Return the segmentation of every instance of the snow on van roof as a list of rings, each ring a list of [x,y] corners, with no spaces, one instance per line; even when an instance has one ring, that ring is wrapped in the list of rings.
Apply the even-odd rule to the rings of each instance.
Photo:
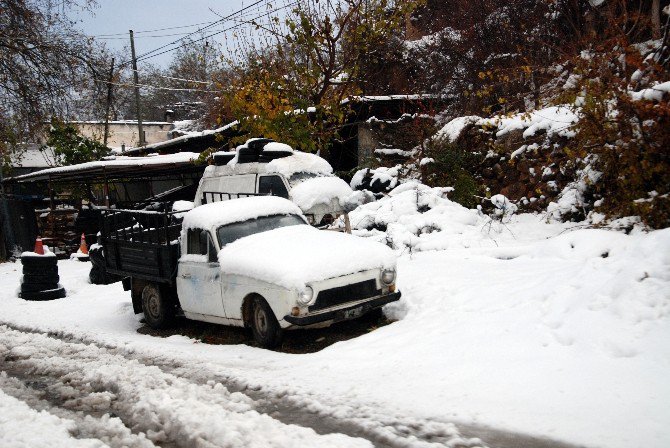
[[[277,173],[282,174],[288,178],[294,174],[302,172],[318,174],[332,174],[333,170],[330,164],[324,159],[317,155],[309,153],[295,151],[291,156],[286,157],[273,160],[268,163],[266,169],[268,173]]]
[[[262,197],[256,197],[242,198],[211,203],[199,206],[190,211],[185,214],[182,227],[186,230],[189,229],[207,229],[232,223],[239,222],[260,217],[281,214],[294,214],[302,216],[302,212],[298,206],[289,200],[273,196],[264,196]]]
[[[294,151],[292,155],[285,157],[273,160],[268,163],[259,163],[255,162],[247,163],[237,163],[237,157],[222,166],[211,165],[206,168],[203,177],[209,177],[242,174],[259,173],[282,174],[288,178],[297,173],[307,173],[325,175],[329,175],[333,173],[331,165],[324,159],[317,155],[298,151]]]

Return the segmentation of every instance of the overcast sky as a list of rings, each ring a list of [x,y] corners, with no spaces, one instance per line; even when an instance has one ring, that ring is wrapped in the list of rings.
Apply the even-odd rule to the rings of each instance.
[[[98,36],[98,40],[107,44],[108,48],[120,50],[129,45],[128,30],[132,29],[135,33],[136,53],[139,55],[175,41],[187,33],[195,31],[199,28],[219,19],[215,12],[224,17],[254,3],[258,0],[225,0],[221,1],[207,0],[98,0],[98,4],[93,13],[75,13],[82,22],[78,25],[87,35]],[[250,8],[245,12],[247,20],[253,18],[266,11],[267,0]],[[171,52],[149,59],[154,64],[167,65],[171,59]],[[236,22],[229,21],[206,29],[207,34],[232,26]],[[143,31],[197,24],[201,25],[178,29],[150,32]],[[282,0],[272,1],[268,1],[277,7],[284,4]],[[221,42],[223,41],[223,33],[213,38]],[[171,34],[177,35],[165,36]]]

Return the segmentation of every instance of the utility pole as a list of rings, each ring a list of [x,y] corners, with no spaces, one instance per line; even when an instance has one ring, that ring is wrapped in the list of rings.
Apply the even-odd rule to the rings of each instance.
[[[134,79],[134,85],[136,108],[138,126],[139,138],[139,146],[144,147],[145,145],[141,116],[140,97],[139,86],[137,64],[134,41],[133,31],[129,30],[130,35],[130,39],[132,58],[132,63]]]
[[[111,60],[111,64],[107,89],[106,111],[105,118],[104,136],[103,145],[107,146],[109,131],[109,113],[111,105],[112,95],[112,85],[115,59],[113,57]]]

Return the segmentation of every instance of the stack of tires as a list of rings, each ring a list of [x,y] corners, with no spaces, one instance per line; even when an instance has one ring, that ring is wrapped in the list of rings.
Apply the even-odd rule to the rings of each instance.
[[[59,283],[59,278],[57,262],[57,258],[53,254],[41,255],[36,254],[32,255],[24,254],[21,258],[23,269],[23,273],[20,296],[22,299],[38,301],[51,300],[62,298],[66,296],[65,290]]]

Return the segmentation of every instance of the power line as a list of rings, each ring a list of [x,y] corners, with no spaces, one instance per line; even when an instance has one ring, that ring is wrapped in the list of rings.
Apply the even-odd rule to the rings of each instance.
[[[218,91],[206,90],[191,88],[174,88],[154,86],[146,84],[122,83],[106,81],[95,77],[95,81],[100,83],[107,84],[111,84],[116,86],[133,88],[137,87],[141,87],[155,90],[176,91],[189,91],[193,92],[214,93],[218,93]]]
[[[243,8],[228,15],[208,25],[197,30],[187,34],[187,35],[168,44],[163,45],[155,49],[138,56],[136,60],[138,61],[142,59],[145,59],[154,53],[161,50],[165,48],[173,45],[183,40],[187,37],[194,34],[201,32],[219,23],[224,22],[234,16],[267,0],[257,0],[257,1],[248,6]],[[120,65],[126,65],[133,61],[127,61]],[[154,54],[152,57],[158,55]]]
[[[260,15],[250,20],[237,24],[225,29],[211,34],[198,39],[192,40],[185,44],[192,44],[204,40],[208,39],[212,37],[234,29],[238,28],[247,23],[252,22],[257,19],[265,16],[273,12],[277,12],[292,6],[297,5],[300,1],[296,1],[282,7],[272,11]],[[150,55],[147,53],[138,57],[138,61],[159,56],[166,53],[176,50],[180,46],[177,46],[158,53]],[[164,48],[164,46],[160,48]]]
[[[212,24],[218,21],[202,22],[194,24],[170,27],[155,29],[151,30],[135,31],[135,34],[140,34],[154,32],[166,31],[170,30],[188,28],[201,25]],[[122,33],[114,33],[97,35],[91,37],[104,37],[123,36],[127,36],[127,31]]]

